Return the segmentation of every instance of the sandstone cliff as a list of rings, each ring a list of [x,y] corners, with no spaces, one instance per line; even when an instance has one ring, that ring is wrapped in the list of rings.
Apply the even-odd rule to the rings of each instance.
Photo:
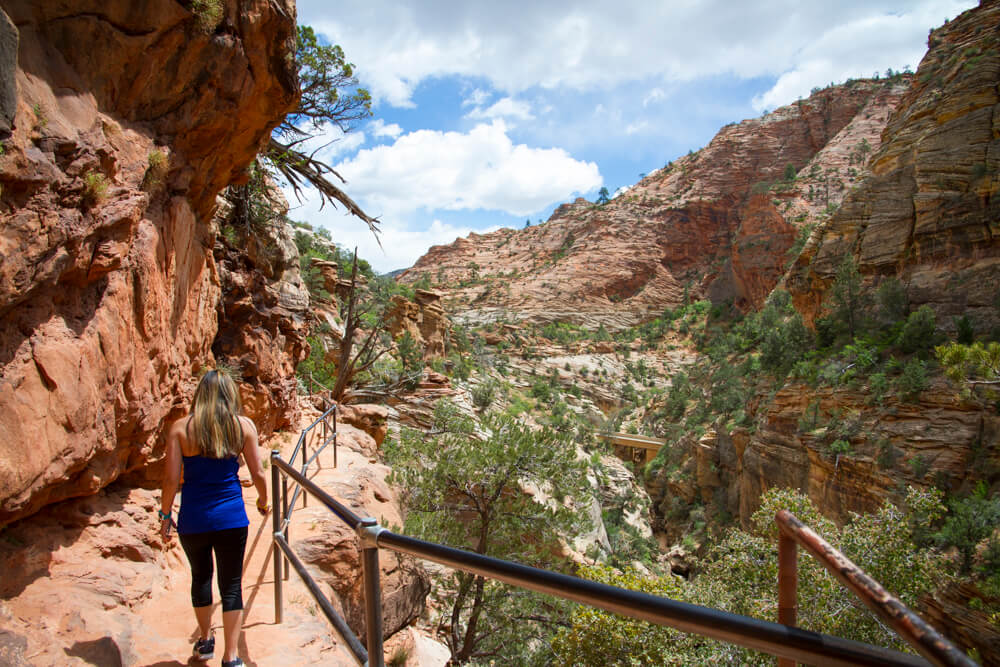
[[[1000,108],[997,81],[1000,76],[1000,4],[988,2],[930,33],[928,54],[922,59],[912,85],[884,130],[884,143],[871,159],[872,175],[845,199],[838,213],[815,234],[786,281],[798,309],[811,318],[816,316],[837,268],[845,255],[853,255],[870,283],[895,275],[906,285],[913,308],[926,303],[936,310],[939,322],[951,327],[951,316],[968,315],[979,332],[989,331],[999,324],[996,302],[1000,280],[1000,169],[1000,141],[997,137],[996,116]]]
[[[91,493],[128,471],[149,472],[147,464],[160,456],[163,423],[184,411],[194,373],[213,360],[211,348],[217,332],[220,274],[212,254],[215,231],[210,224],[217,192],[239,177],[273,127],[297,101],[294,61],[294,8],[290,0],[228,0],[217,18],[167,0],[45,3],[9,0],[3,6],[12,23],[3,32],[6,52],[17,37],[16,67],[2,69],[0,114],[11,128],[0,156],[0,438],[0,525],[59,499]]]
[[[786,255],[800,227],[823,219],[841,201],[849,186],[867,174],[865,162],[872,147],[877,147],[884,123],[906,89],[908,76],[882,81],[856,81],[823,90],[764,116],[724,127],[706,147],[657,170],[605,205],[597,206],[582,199],[559,207],[546,223],[519,230],[503,229],[487,235],[472,234],[447,246],[435,246],[400,278],[407,283],[426,275],[444,292],[448,311],[473,322],[509,318],[535,322],[568,321],[596,328],[601,323],[616,329],[646,320],[683,301],[685,294],[708,296],[718,302],[730,300],[743,307],[758,306],[780,279],[790,258]],[[797,177],[785,179],[789,168]]]

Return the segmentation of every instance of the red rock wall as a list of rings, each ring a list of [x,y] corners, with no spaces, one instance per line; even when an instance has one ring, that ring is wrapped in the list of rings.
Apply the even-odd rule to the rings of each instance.
[[[907,286],[913,307],[928,303],[938,312],[938,323],[950,328],[952,316],[967,314],[981,333],[1000,325],[995,301],[1000,280],[1000,149],[996,120],[1000,105],[997,83],[1000,78],[1000,3],[985,2],[931,33],[928,52],[921,62],[912,85],[884,130],[882,147],[871,157],[873,176],[845,198],[842,208],[817,234],[790,274],[787,284],[797,307],[811,318],[821,313],[823,298],[844,255],[856,257],[862,272],[872,283],[884,276],[898,276]]]
[[[127,472],[156,476],[147,465],[161,456],[160,434],[166,420],[184,411],[196,371],[212,359],[210,347],[216,334],[220,279],[211,253],[214,231],[209,225],[217,191],[241,173],[273,126],[296,102],[295,74],[288,54],[294,46],[294,8],[289,1],[227,0],[218,25],[205,27],[181,4],[167,0],[95,0],[72,3],[7,0],[3,6],[19,32],[16,115],[0,161],[0,513],[0,526],[59,499],[91,493]],[[163,171],[149,168],[154,148],[169,159]]]

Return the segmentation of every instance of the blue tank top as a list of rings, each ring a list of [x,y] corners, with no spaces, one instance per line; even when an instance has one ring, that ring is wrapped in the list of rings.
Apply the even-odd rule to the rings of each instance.
[[[238,476],[239,463],[237,457],[214,459],[198,455],[194,456],[182,456],[184,476],[177,530],[178,534],[189,534],[245,527],[249,525]]]

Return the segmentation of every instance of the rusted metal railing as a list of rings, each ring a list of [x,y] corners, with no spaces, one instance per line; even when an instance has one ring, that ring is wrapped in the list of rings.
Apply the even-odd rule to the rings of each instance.
[[[975,667],[976,663],[856,565],[788,511],[784,509],[775,515],[779,529],[779,623],[792,626],[796,624],[797,602],[797,547],[801,546],[862,601],[882,621],[934,665],[961,667]],[[795,661],[782,658],[778,661],[779,667],[793,667]]]
[[[917,667],[928,664],[923,658],[859,642],[805,630],[788,623],[776,623],[616,587],[413,538],[386,530],[373,519],[360,516],[322,490],[300,470],[281,459],[278,451],[272,451],[271,459],[275,514],[274,522],[275,610],[277,622],[281,623],[282,575],[280,564],[283,556],[290,561],[327,618],[342,636],[359,664],[383,667],[381,592],[379,566],[379,550],[384,548],[441,564],[454,569],[686,632],[772,654],[782,659],[816,665]],[[284,485],[286,477],[296,483],[355,531],[360,540],[365,609],[366,647],[351,632],[291,549],[287,536],[287,490]],[[795,561],[787,543],[784,548],[784,559]],[[935,664],[968,665],[972,662],[943,662],[932,660]],[[794,592],[790,608],[794,612]]]

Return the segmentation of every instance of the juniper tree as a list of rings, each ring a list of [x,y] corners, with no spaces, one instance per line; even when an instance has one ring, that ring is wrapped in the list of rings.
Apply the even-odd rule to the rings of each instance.
[[[542,567],[562,569],[560,541],[578,533],[586,520],[572,501],[587,498],[591,492],[586,486],[585,463],[577,460],[573,443],[551,429],[532,430],[508,416],[488,413],[479,423],[459,412],[455,405],[443,400],[435,409],[433,435],[404,428],[398,443],[387,449],[387,460],[394,469],[390,480],[401,487],[407,534],[486,555]],[[511,589],[501,584],[463,572],[453,572],[438,582],[432,593],[442,611],[440,621],[454,664],[495,658],[512,665],[512,654],[526,649],[532,639],[546,640],[565,612],[557,601]]]

